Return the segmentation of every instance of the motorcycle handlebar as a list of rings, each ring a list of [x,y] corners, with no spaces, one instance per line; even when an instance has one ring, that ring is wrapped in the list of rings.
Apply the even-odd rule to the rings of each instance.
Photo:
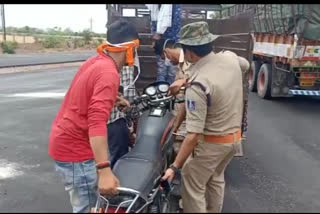
[[[175,96],[170,95],[168,96],[162,97],[164,98],[159,98],[151,99],[149,95],[144,94],[141,96],[136,98],[132,101],[130,102],[130,106],[134,105],[134,104],[136,105],[142,102],[143,101],[148,101],[152,104],[160,103],[161,102],[165,102],[173,99],[174,98],[176,99],[175,100],[174,102],[177,103],[183,103],[186,101],[182,98],[176,98],[175,97]]]
[[[143,95],[140,97],[138,97],[134,99],[134,100],[130,102],[130,105],[136,104],[138,102],[142,102],[140,101],[145,100],[149,98],[148,95]]]
[[[172,99],[173,96],[166,96],[168,97],[161,98],[157,98],[154,100],[149,101],[152,103],[156,103],[166,101]]]
[[[138,195],[141,194],[137,191],[129,188],[123,187],[117,187],[117,190],[120,192],[125,192],[134,194]]]

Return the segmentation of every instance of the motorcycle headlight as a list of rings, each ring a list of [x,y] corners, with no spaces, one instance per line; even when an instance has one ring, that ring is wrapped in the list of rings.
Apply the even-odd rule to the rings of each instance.
[[[162,93],[167,93],[169,88],[169,85],[167,84],[161,84],[158,86],[158,90]]]
[[[149,86],[151,87],[146,88],[145,93],[150,96],[154,96],[155,95],[157,90],[156,89],[154,86]]]

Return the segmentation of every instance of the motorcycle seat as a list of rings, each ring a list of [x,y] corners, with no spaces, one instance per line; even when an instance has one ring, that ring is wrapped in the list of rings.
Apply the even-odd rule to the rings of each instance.
[[[152,136],[139,136],[141,137],[137,139],[137,142],[133,149],[128,153],[124,156],[127,158],[139,159],[147,161],[156,162],[161,161],[161,145],[158,139],[156,139]]]
[[[141,193],[141,195],[145,200],[153,188],[155,180],[162,174],[163,164],[165,160],[162,156],[162,150],[161,139],[167,126],[172,118],[172,114],[168,114],[164,117],[148,117],[149,113],[145,112],[139,119],[139,126],[137,134],[136,144],[132,150],[118,160],[113,168],[114,173],[120,181],[120,186],[123,187],[133,189]]]
[[[161,170],[161,165],[162,167],[161,161],[150,161],[142,159],[134,158],[124,157],[119,159],[116,164],[113,170],[114,174],[118,178],[120,182],[120,186],[132,189],[137,191],[141,193],[141,198],[147,199],[149,194],[153,188],[154,184],[153,182],[157,179]]]

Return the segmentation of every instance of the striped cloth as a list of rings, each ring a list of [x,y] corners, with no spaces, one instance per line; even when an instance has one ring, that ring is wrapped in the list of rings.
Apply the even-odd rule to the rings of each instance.
[[[289,94],[294,95],[298,95],[313,96],[320,96],[320,91],[303,90],[289,90]]]
[[[134,76],[134,68],[132,65],[131,67],[127,66],[123,66],[123,67],[120,74],[120,85],[124,87],[125,88],[128,86],[131,85],[131,86],[126,90],[124,90],[124,95],[123,93],[124,98],[128,100],[131,103],[136,96],[136,92],[134,83],[132,86],[131,84],[133,83],[135,77]],[[125,113],[121,112],[117,107],[114,107],[111,112],[108,124],[116,121],[117,120],[126,116]]]

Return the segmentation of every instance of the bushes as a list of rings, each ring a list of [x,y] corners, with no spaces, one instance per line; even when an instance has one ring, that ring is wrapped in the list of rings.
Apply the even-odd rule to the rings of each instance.
[[[45,37],[42,42],[42,43],[45,49],[46,48],[52,48],[61,47],[59,46],[63,45],[64,39],[60,37],[56,36],[51,36],[53,35],[46,37]]]
[[[13,54],[15,53],[15,49],[18,47],[18,43],[14,41],[15,42],[7,41],[3,41],[5,42],[1,42],[1,46],[3,54],[4,53]]]
[[[98,38],[97,41],[98,41],[98,45],[102,44],[104,41],[102,38]]]
[[[88,30],[84,30],[82,34],[85,42],[85,44],[90,44],[90,43],[92,40],[92,36],[93,36],[91,32]]]
[[[74,38],[73,41],[72,40],[74,46],[72,47],[75,49],[80,47],[84,47],[85,43],[86,42],[82,39],[78,38]]]

